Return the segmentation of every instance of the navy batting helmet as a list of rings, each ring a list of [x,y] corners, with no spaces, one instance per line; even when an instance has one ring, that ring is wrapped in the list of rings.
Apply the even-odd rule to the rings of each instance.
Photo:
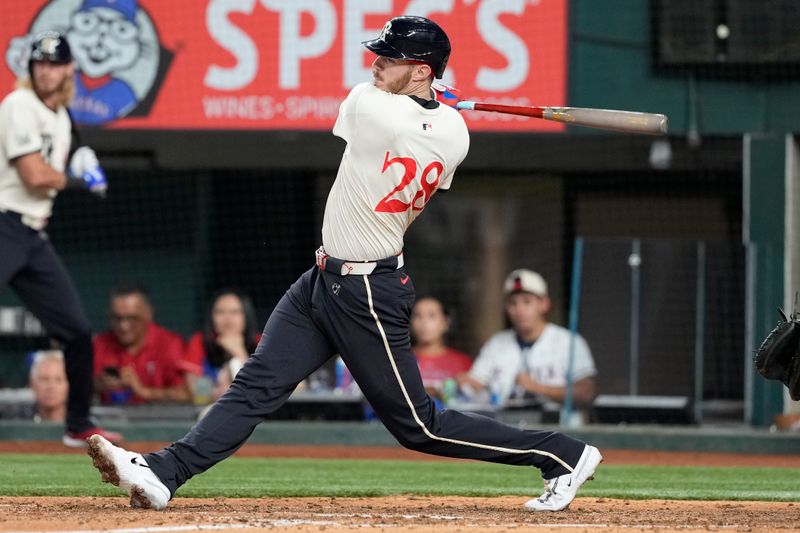
[[[397,59],[403,59],[423,62],[430,65],[436,78],[442,78],[451,50],[449,39],[441,27],[431,20],[423,17],[415,16],[398,16],[388,21],[377,39],[361,42],[364,46],[377,55]]]
[[[72,62],[72,56],[70,47],[65,37],[57,31],[46,31],[36,35],[32,44],[29,62],[29,68],[31,63],[39,61],[46,61],[58,64],[66,64]]]

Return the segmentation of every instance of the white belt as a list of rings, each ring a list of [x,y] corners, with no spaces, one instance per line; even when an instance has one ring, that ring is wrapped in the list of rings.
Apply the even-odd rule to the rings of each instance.
[[[368,275],[372,273],[377,266],[377,262],[352,262],[348,261],[343,263],[341,270],[341,275]],[[397,256],[397,269],[403,268],[404,264],[403,253]]]
[[[379,264],[375,261],[369,262],[343,261],[339,272],[336,272],[341,275],[367,275],[372,274]],[[332,258],[324,252],[320,247],[316,252],[316,263],[319,268],[323,270],[331,271],[331,263],[340,261],[331,261]],[[397,264],[395,268],[400,270],[404,265],[403,253],[399,253],[396,257]]]

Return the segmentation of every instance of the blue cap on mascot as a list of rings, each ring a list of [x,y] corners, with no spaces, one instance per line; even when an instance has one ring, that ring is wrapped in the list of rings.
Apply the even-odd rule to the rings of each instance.
[[[81,6],[80,11],[88,10],[92,8],[99,7],[109,8],[119,12],[129,21],[135,24],[135,20],[137,8],[137,0],[84,0]]]

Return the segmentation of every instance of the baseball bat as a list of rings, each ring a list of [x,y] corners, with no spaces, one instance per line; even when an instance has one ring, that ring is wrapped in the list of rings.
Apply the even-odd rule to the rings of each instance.
[[[456,104],[458,109],[465,110],[486,111],[525,116],[570,124],[623,132],[656,135],[662,135],[667,133],[668,125],[668,119],[665,115],[660,114],[615,110],[586,108],[531,106],[519,106],[485,103],[470,101],[460,101]]]

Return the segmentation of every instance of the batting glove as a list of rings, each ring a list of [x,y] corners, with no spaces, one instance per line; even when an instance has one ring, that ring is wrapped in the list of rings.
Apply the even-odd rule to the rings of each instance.
[[[77,149],[73,155],[69,163],[68,173],[69,177],[80,179],[91,192],[104,198],[108,185],[105,173],[100,165],[95,153],[92,149],[86,146],[82,146]]]
[[[434,91],[435,99],[440,102],[446,105],[457,109],[457,105],[461,98],[461,92],[459,89],[436,82],[431,84],[431,89]]]

